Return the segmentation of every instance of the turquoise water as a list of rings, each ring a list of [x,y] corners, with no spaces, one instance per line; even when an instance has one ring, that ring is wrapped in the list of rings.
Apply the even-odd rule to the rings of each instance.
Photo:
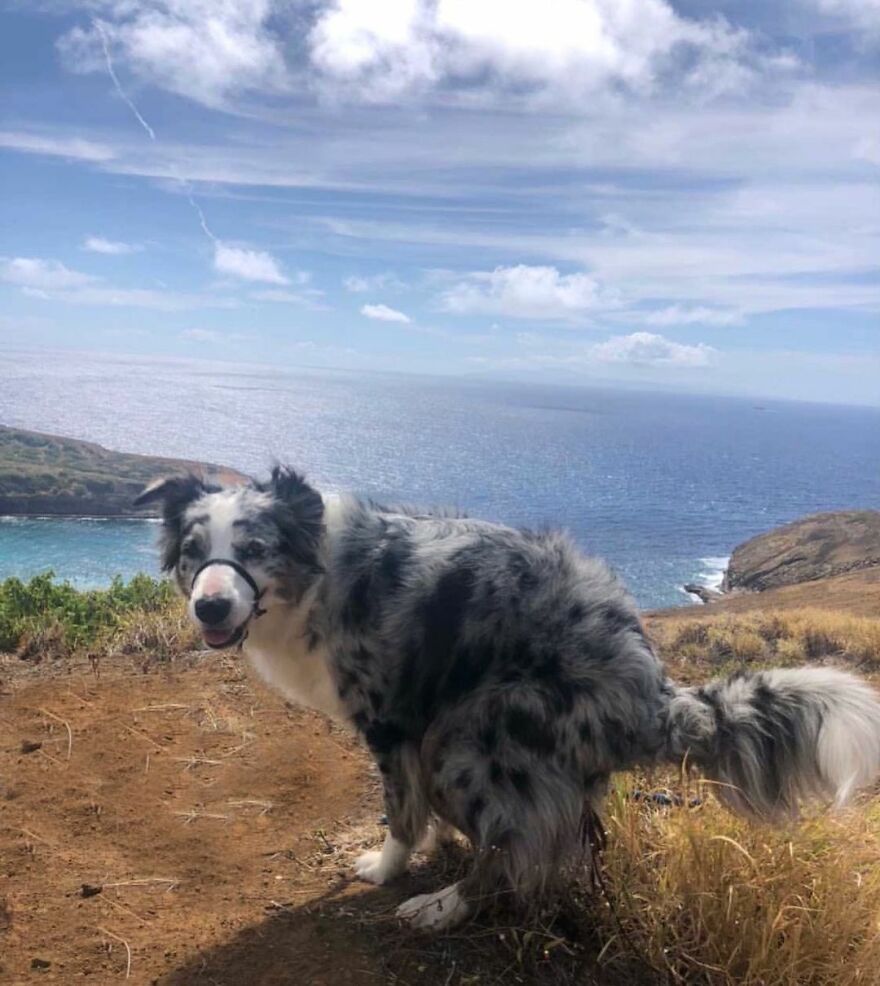
[[[139,572],[158,574],[155,545],[158,525],[152,521],[88,519],[40,519],[0,517],[0,579],[15,576],[25,578],[49,570],[83,588],[99,587],[107,584],[114,575],[121,575],[127,579]]]
[[[250,473],[264,473],[274,460],[289,461],[327,491],[350,490],[379,499],[454,506],[488,519],[525,526],[566,528],[585,550],[604,556],[621,574],[643,606],[687,604],[681,583],[717,579],[732,548],[752,535],[811,512],[852,507],[880,507],[880,411],[873,409],[619,391],[312,370],[295,372],[195,362],[42,354],[0,354],[0,422],[87,439],[121,450],[222,462]],[[31,520],[0,523],[0,575],[27,575],[49,568],[81,585],[103,584],[115,574],[156,573],[155,525],[130,521]]]

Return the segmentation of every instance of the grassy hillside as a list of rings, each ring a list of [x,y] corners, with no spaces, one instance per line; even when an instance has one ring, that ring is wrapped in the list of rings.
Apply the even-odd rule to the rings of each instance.
[[[127,516],[139,514],[132,508],[132,500],[149,481],[159,475],[186,470],[194,470],[233,479],[241,475],[232,470],[191,461],[114,452],[90,442],[0,426],[0,514],[33,515]]]
[[[308,983],[486,986],[493,983],[727,986],[857,986],[879,982],[880,955],[880,800],[868,791],[847,809],[829,814],[808,810],[802,822],[778,828],[748,823],[722,808],[707,785],[675,766],[617,776],[601,815],[608,842],[602,857],[603,889],[592,886],[586,866],[570,894],[532,916],[500,908],[448,936],[426,938],[401,929],[392,915],[399,901],[456,879],[467,856],[461,848],[417,865],[414,874],[379,890],[350,882],[350,865],[359,852],[381,840],[379,784],[366,756],[348,735],[260,689],[234,654],[192,656],[193,639],[178,602],[149,580],[78,598],[39,581],[0,592],[20,652],[0,663],[11,727],[5,748],[41,749],[15,757],[13,820],[0,834],[0,853],[21,861],[9,881],[7,947],[1,961],[24,978],[35,954],[72,978],[99,971],[108,982],[125,978],[126,954],[104,928],[130,943],[131,980],[181,986],[215,982]],[[812,605],[789,589],[732,597],[721,604],[647,616],[647,627],[673,678],[692,684],[742,667],[834,663],[875,679],[880,671],[880,609],[866,615],[862,600],[879,588],[866,571],[835,587],[836,609]],[[107,881],[104,891],[86,900],[71,897],[71,888]],[[37,609],[56,630],[41,642]],[[70,840],[79,824],[87,838]]]

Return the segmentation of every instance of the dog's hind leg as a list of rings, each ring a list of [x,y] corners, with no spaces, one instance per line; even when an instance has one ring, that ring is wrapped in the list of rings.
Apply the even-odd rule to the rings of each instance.
[[[355,872],[360,879],[376,884],[383,884],[401,875],[406,871],[411,853],[426,833],[429,811],[424,792],[418,754],[410,744],[402,744],[378,758],[383,780],[385,808],[389,827],[382,849],[365,852],[355,861]]]
[[[447,718],[430,731],[423,748],[423,761],[433,810],[468,836],[477,851],[473,866],[463,880],[434,894],[412,898],[399,908],[398,915],[416,927],[438,930],[453,926],[487,902],[502,896],[531,902],[559,877],[577,854],[585,793],[584,783],[561,733],[548,726],[542,733],[541,710],[510,704],[499,715],[474,708]],[[534,730],[518,728],[532,715]]]

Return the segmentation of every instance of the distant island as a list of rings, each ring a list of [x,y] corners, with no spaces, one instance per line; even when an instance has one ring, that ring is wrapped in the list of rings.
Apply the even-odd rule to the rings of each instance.
[[[245,477],[235,470],[222,466],[194,461],[116,452],[90,442],[4,426],[0,426],[0,515],[99,517],[144,517],[155,513],[155,508],[134,509],[132,501],[148,482],[160,475],[190,470],[225,482],[242,481]]]

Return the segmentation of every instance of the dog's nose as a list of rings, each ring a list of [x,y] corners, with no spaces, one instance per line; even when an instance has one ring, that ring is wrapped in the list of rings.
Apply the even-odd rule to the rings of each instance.
[[[206,625],[213,626],[220,624],[227,618],[231,610],[231,601],[227,598],[217,595],[213,595],[200,598],[196,602],[194,607],[197,618]]]

